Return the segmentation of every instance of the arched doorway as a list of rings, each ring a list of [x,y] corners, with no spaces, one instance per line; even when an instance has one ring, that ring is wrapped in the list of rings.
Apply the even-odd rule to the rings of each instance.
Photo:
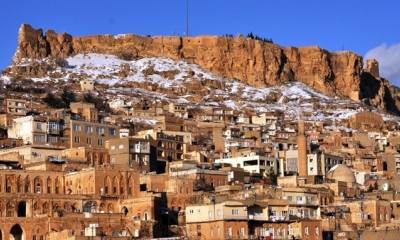
[[[24,240],[24,234],[22,229],[20,225],[19,224],[15,224],[10,230],[10,240]]]
[[[18,203],[17,212],[17,216],[20,217],[26,217],[26,202],[24,201],[22,201]]]

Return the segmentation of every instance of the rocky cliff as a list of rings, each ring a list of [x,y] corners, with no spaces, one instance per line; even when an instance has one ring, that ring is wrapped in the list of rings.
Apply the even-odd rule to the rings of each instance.
[[[58,58],[63,58],[80,53],[102,53],[113,54],[125,59],[130,59],[153,56],[180,59],[197,64],[206,69],[226,77],[237,79],[253,86],[270,86],[291,81],[299,81],[325,94],[346,97],[357,101],[365,98],[367,102],[380,108],[397,112],[396,102],[393,98],[389,83],[363,69],[363,58],[349,51],[344,52],[332,53],[318,47],[287,48],[268,42],[242,37],[222,37],[214,36],[180,37],[176,36],[166,37],[148,37],[133,35],[102,35],[78,37],[73,37],[68,34],[58,34],[49,29],[44,35],[42,29],[34,29],[29,25],[24,24],[20,27],[18,48],[13,61],[17,62],[24,58],[38,59],[47,57]]]

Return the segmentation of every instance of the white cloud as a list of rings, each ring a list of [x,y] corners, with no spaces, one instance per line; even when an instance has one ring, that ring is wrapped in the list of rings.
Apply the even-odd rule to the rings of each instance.
[[[382,44],[370,50],[366,53],[364,58],[365,60],[370,59],[376,59],[379,63],[380,75],[385,78],[389,80],[396,85],[400,85],[400,43],[392,45]]]

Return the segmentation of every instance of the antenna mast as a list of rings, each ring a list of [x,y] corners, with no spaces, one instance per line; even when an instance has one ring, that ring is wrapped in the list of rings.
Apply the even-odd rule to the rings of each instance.
[[[189,0],[186,0],[186,35],[188,38],[189,34]]]

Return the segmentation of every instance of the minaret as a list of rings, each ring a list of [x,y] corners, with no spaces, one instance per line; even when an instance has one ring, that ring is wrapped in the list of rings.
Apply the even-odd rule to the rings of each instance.
[[[307,171],[307,143],[305,133],[305,129],[304,122],[303,120],[299,120],[298,125],[298,134],[297,138],[298,152],[298,163],[297,161],[298,172],[299,176],[303,177],[307,177],[308,176]]]

